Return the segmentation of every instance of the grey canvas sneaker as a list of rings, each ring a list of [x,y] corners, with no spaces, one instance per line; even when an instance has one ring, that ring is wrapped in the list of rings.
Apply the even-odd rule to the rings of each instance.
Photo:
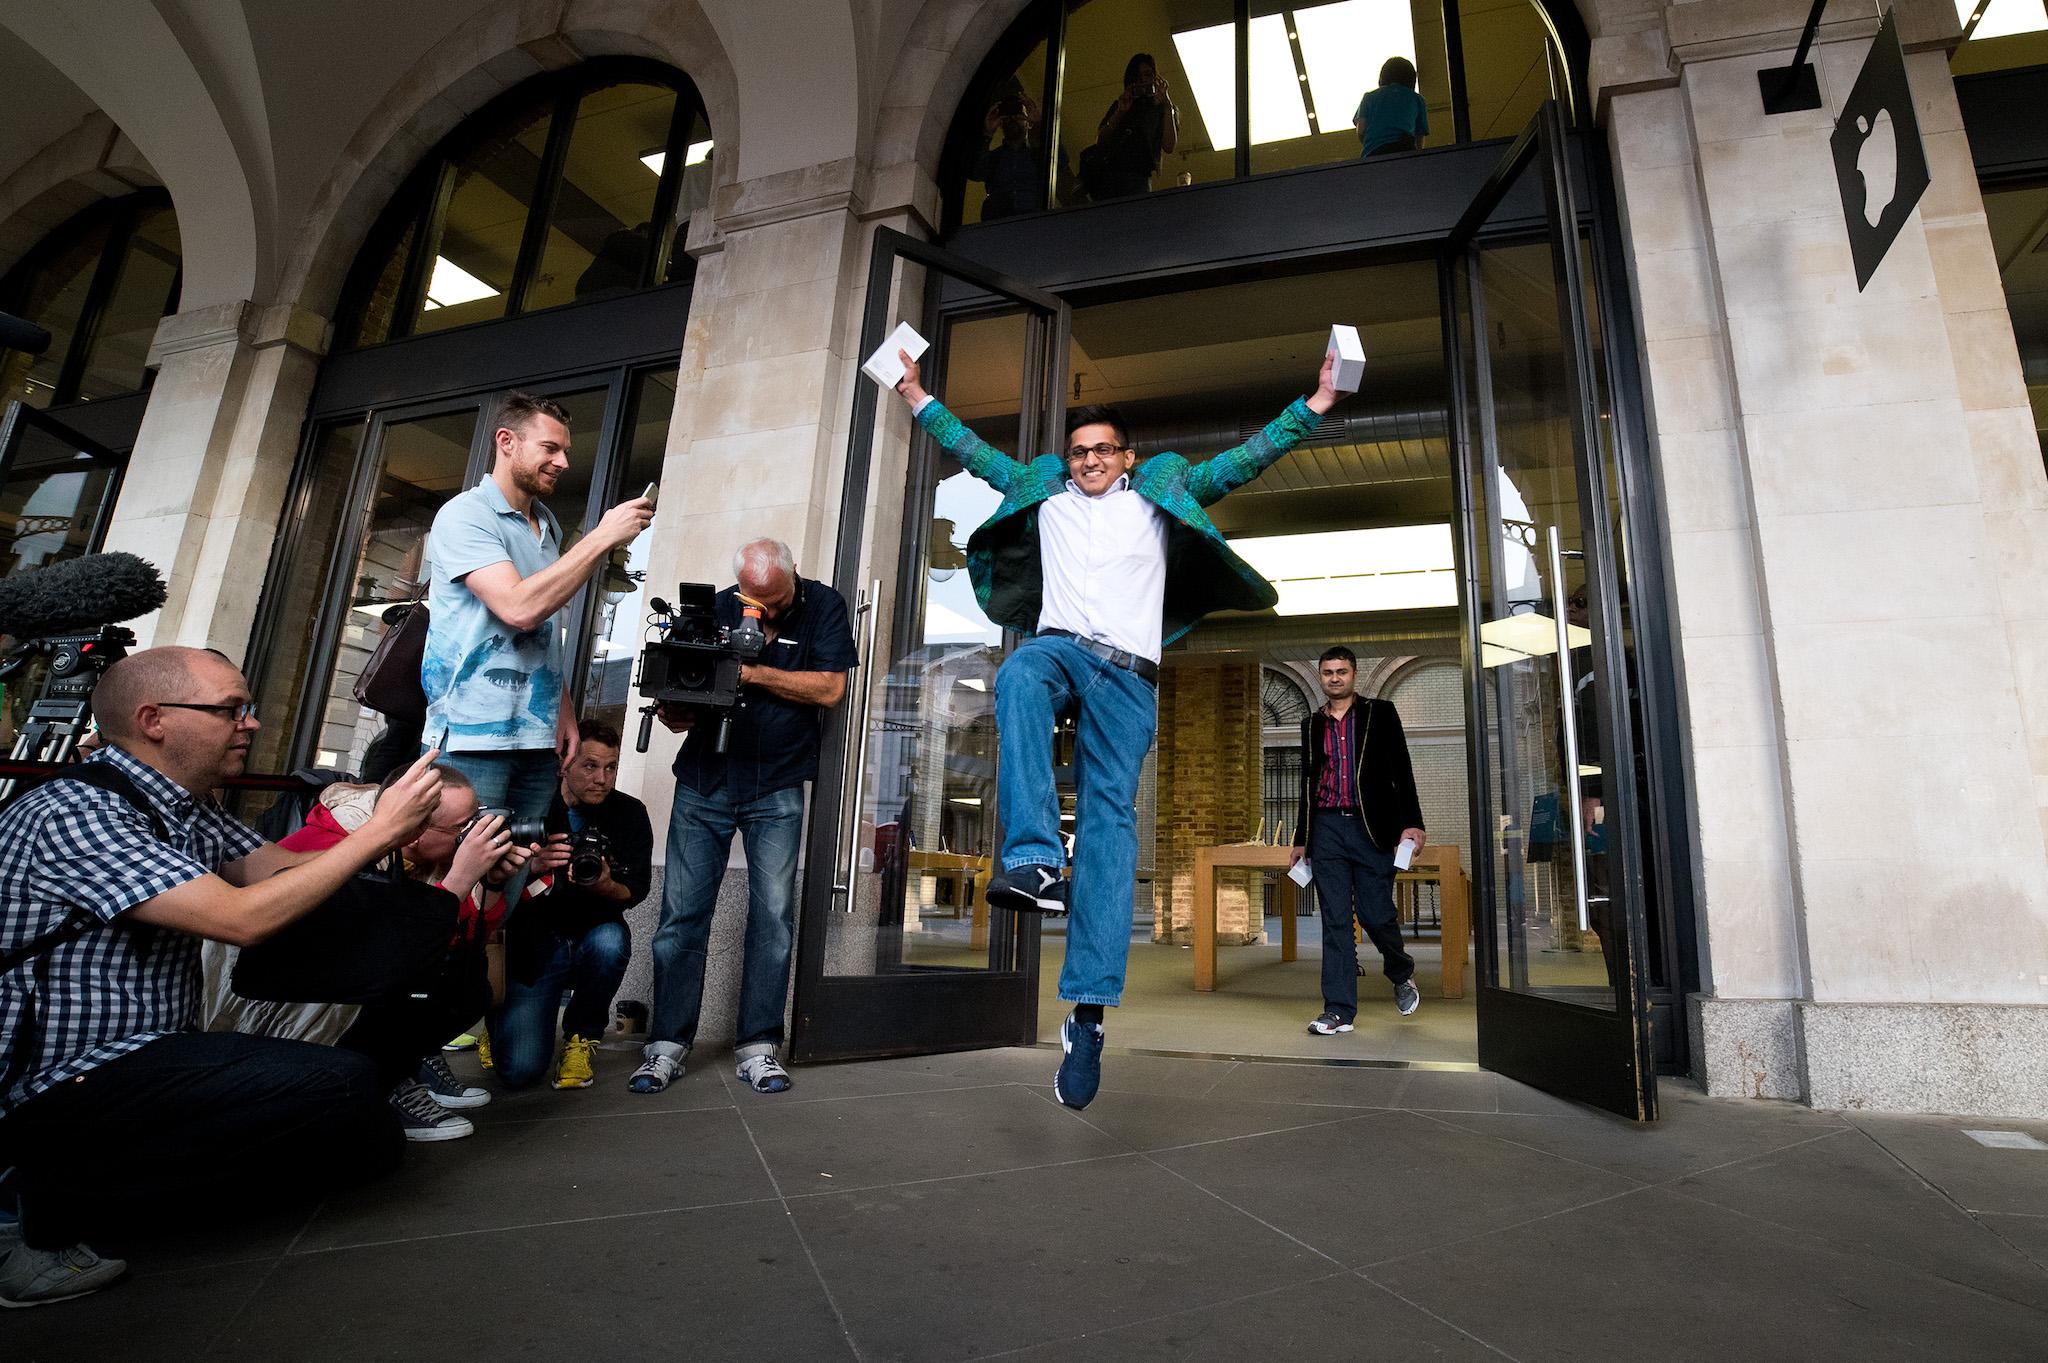
[[[71,1299],[98,1291],[121,1278],[127,1270],[126,1261],[101,1257],[82,1243],[62,1250],[40,1250],[19,1244],[0,1261],[0,1308],[25,1308]]]
[[[1395,985],[1395,1000],[1399,1013],[1403,1016],[1409,1016],[1416,1012],[1420,999],[1419,990],[1411,979]]]

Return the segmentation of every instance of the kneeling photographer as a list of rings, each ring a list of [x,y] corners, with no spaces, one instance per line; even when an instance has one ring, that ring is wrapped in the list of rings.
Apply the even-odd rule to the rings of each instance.
[[[557,1089],[586,1088],[593,1082],[591,1058],[609,1023],[612,1001],[628,966],[631,938],[623,915],[647,896],[651,882],[652,829],[645,804],[615,789],[621,740],[617,731],[597,721],[582,721],[575,757],[562,769],[557,800],[546,817],[553,844],[534,865],[554,867],[547,890],[524,901],[506,926],[506,998],[490,1021],[496,1078],[510,1089],[526,1088],[542,1078],[555,1052],[558,1006],[566,989],[571,1000],[561,1012],[562,1054],[553,1082]]]
[[[0,1169],[11,1165],[20,1241],[0,1262],[0,1306],[30,1306],[96,1291],[126,1270],[82,1243],[112,1225],[202,1205],[208,1213],[316,1193],[393,1168],[404,1145],[377,1064],[357,1052],[276,1038],[198,1032],[202,938],[245,947],[266,941],[332,899],[361,871],[414,840],[433,815],[442,786],[430,751],[391,785],[359,828],[322,853],[293,854],[268,843],[222,809],[213,796],[244,768],[257,721],[250,689],[235,665],[211,650],[162,646],[116,661],[98,682],[92,705],[106,743],[99,753],[16,799],[0,817]]]
[[[803,785],[816,778],[824,710],[840,703],[857,657],[845,601],[831,586],[800,578],[787,544],[765,538],[748,543],[734,557],[737,585],[718,593],[712,606],[717,629],[739,632],[743,620],[759,620],[757,660],[737,665],[738,692],[731,705],[715,710],[662,704],[659,717],[671,731],[688,734],[674,765],[677,780],[669,828],[661,915],[653,940],[654,996],[648,1046],[628,1085],[636,1093],[658,1093],[681,1074],[699,1025],[709,929],[735,832],[743,839],[747,867],[748,911],[736,1033],[737,1075],[758,1093],[781,1092],[791,1081],[775,1056],[783,1038],[796,898],[795,883],[804,805]],[[654,655],[652,644],[642,666],[643,695]]]

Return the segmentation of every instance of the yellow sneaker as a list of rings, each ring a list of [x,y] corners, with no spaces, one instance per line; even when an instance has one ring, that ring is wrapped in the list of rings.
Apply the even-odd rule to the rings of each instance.
[[[598,1042],[571,1034],[566,1040],[554,1087],[558,1089],[576,1089],[590,1087],[594,1081],[591,1059]]]
[[[480,1028],[475,1034],[478,1060],[482,1068],[488,1070],[494,1068],[490,1045],[490,1039],[487,1031]]]

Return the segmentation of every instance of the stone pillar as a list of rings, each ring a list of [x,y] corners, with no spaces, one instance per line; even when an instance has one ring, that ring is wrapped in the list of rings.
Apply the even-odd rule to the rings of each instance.
[[[169,593],[163,610],[132,623],[140,647],[167,644],[213,647],[240,661],[247,647],[327,330],[325,320],[289,307],[259,307],[244,300],[166,317],[155,336],[150,363],[160,366],[103,548],[132,552],[158,565]]]
[[[1769,117],[1761,110],[1756,71],[1788,62],[1804,3],[1669,6],[1663,35],[1637,33],[1607,50],[1608,118],[1634,268],[1653,436],[1664,485],[1694,763],[1708,992],[1695,1000],[1695,1063],[1711,1092],[1805,1098],[1817,1105],[2048,1115],[2048,852],[2048,636],[2039,584],[2048,580],[2048,500],[1999,276],[1941,42],[1954,28],[1952,6],[1904,5],[1908,60],[1934,184],[1865,291],[1857,291],[1828,142],[1877,23],[1865,15],[1823,25],[1815,56],[1825,108]],[[1640,60],[1661,35],[1669,40],[1663,61]]]
[[[1260,821],[1263,754],[1260,729],[1260,669],[1256,659],[1201,657],[1172,661],[1160,674],[1157,760],[1157,823],[1154,940],[1183,946],[1193,941],[1193,875],[1195,847],[1250,840]],[[1226,871],[1217,874],[1218,943],[1246,944],[1258,941],[1264,928],[1254,872]]]

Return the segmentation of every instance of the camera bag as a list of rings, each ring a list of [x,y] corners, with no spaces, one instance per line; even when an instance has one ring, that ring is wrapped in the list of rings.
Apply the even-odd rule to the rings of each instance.
[[[421,582],[411,600],[394,604],[383,613],[384,632],[352,688],[358,702],[391,718],[424,724],[428,704],[420,675],[430,616],[424,597],[429,584]]]
[[[231,974],[232,990],[243,998],[275,1002],[370,1003],[423,991],[447,964],[459,917],[459,900],[446,890],[410,879],[395,857],[354,877],[320,905],[264,941],[240,950]]]

